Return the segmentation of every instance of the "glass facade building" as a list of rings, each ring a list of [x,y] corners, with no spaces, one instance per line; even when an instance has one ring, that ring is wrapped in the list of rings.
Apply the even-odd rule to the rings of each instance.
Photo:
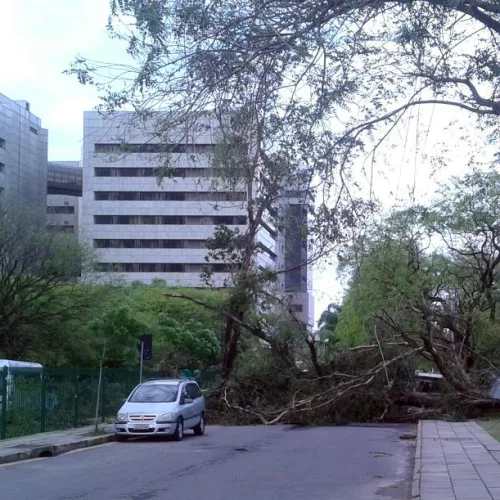
[[[46,205],[47,187],[47,161],[48,131],[41,126],[41,120],[31,113],[29,103],[25,101],[13,101],[0,93],[0,192],[11,200],[18,200],[24,204],[30,204],[41,207]]]

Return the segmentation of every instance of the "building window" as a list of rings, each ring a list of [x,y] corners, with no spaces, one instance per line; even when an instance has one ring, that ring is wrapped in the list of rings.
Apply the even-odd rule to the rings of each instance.
[[[100,201],[210,201],[214,202],[219,201],[244,201],[246,198],[246,193],[242,192],[204,192],[200,191],[190,192],[177,192],[155,191],[142,192],[126,191],[95,191],[94,196],[95,200]]]
[[[94,215],[94,224],[115,224],[153,225],[218,225],[222,224],[229,225],[246,225],[246,216],[205,216],[207,217],[191,216],[135,215]]]
[[[206,248],[206,240],[182,240],[160,239],[94,239],[94,248],[130,248],[151,249],[176,248],[199,249]]]
[[[95,176],[98,177],[107,177],[111,176],[111,168],[95,168],[94,171]]]
[[[119,272],[134,273],[138,272],[157,273],[169,273],[200,272],[204,269],[215,273],[224,272],[228,272],[228,267],[224,264],[211,264],[189,263],[99,263],[97,266],[97,270],[101,272]]]
[[[303,305],[301,304],[292,304],[290,307],[291,310],[295,312],[303,312]]]
[[[50,231],[59,232],[74,232],[75,228],[75,226],[74,225],[70,225],[66,222],[64,223],[69,225],[49,225],[48,228]]]
[[[50,206],[48,207],[47,208],[47,213],[50,214],[74,214],[74,207],[72,206]]]
[[[5,170],[5,164],[1,162],[0,163],[0,173],[3,173]]]
[[[213,153],[215,145],[213,144],[155,144],[151,143],[139,144],[130,144],[123,143],[119,144],[94,144],[94,153],[157,153],[199,153]]]
[[[4,139],[0,137],[0,148],[5,149],[6,149],[6,143],[5,139]]]
[[[137,168],[115,167],[96,167],[93,174],[97,177],[157,177],[160,173],[159,169],[150,167]],[[213,177],[215,172],[210,168],[177,168],[173,169],[167,169],[163,174],[165,178],[205,177]]]
[[[30,127],[30,131],[36,135],[38,134],[38,132],[36,128],[32,127]]]

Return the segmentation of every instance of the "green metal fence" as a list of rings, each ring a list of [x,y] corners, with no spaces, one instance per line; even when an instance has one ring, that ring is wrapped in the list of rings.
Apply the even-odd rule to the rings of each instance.
[[[59,430],[93,424],[95,418],[99,373],[98,369],[80,370],[21,369],[4,367],[0,372],[0,439],[8,438],[55,430]],[[104,369],[99,409],[99,416],[102,421],[115,415],[123,401],[138,382],[138,372],[119,369]],[[142,380],[160,377],[157,373],[145,372]]]

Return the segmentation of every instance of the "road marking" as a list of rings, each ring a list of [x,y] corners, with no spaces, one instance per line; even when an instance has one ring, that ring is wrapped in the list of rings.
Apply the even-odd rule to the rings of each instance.
[[[75,449],[62,454],[56,456],[66,456],[72,454],[88,451],[104,447],[113,445],[117,445],[117,443],[115,442],[108,442],[110,443],[105,443],[98,445]]]
[[[2,464],[0,464],[0,469],[12,466],[24,464],[27,464],[43,460],[45,460],[52,457],[39,457],[41,458],[36,458],[23,460]]]
[[[3,468],[18,465],[24,464],[28,464],[39,461],[44,460],[49,460],[56,457],[60,456],[64,456],[77,453],[112,445],[116,445],[116,442],[110,442],[108,443],[104,443],[100,445],[92,446],[88,447],[80,448],[56,455],[55,457],[43,457],[21,460],[4,464],[0,464],[0,468]]]

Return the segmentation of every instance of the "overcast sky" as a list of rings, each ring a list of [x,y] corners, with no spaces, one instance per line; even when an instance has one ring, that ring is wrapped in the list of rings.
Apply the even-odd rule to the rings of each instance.
[[[2,20],[0,32],[0,45],[2,49],[2,65],[0,71],[0,92],[12,99],[21,99],[30,102],[32,112],[42,119],[43,126],[49,130],[49,160],[79,160],[82,139],[83,111],[92,109],[98,104],[96,91],[77,82],[75,77],[61,74],[77,54],[84,54],[89,57],[104,60],[112,60],[114,54],[123,58],[123,51],[118,41],[108,39],[105,28],[109,9],[108,0],[52,0],[48,3],[43,0],[2,0]]]
[[[2,0],[2,25],[0,31],[0,45],[2,49],[2,63],[0,71],[0,92],[15,100],[19,99],[30,102],[32,112],[42,119],[43,126],[49,130],[49,160],[79,160],[83,130],[83,111],[93,109],[98,103],[98,96],[94,88],[83,86],[76,81],[75,77],[62,74],[77,54],[103,61],[123,62],[125,56],[124,47],[121,42],[109,39],[105,30],[109,9],[108,0],[51,0],[49,5],[45,0]],[[434,134],[417,134],[415,129],[408,127],[399,129],[394,138],[395,149],[390,152],[389,164],[379,164],[374,171],[374,192],[384,201],[387,209],[400,197],[402,203],[409,203],[409,191],[415,182],[417,200],[428,199],[435,187],[436,180],[444,181],[450,174],[459,174],[467,168],[465,150],[468,146],[460,140],[455,145],[455,160],[435,173],[424,157],[437,147],[437,141],[450,133],[443,128],[453,112],[449,107],[423,110],[417,119],[420,124],[432,123]],[[315,271],[314,287],[316,318],[330,302],[340,300],[342,289],[336,278],[335,269],[330,265]]]

